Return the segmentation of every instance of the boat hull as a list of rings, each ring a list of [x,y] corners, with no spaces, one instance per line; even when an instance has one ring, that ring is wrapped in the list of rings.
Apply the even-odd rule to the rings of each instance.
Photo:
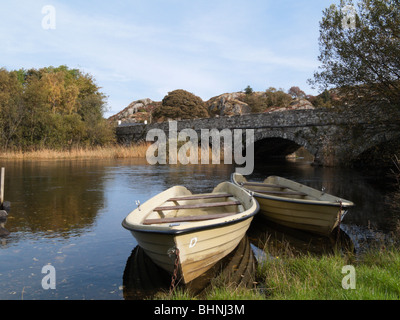
[[[259,202],[260,208],[260,214],[267,219],[279,224],[289,227],[323,235],[330,235],[334,228],[338,226],[340,219],[345,215],[346,211],[340,210],[340,206],[328,206],[313,204],[301,204],[294,202],[270,199],[255,195],[255,199]]]
[[[157,195],[130,213],[123,222],[122,225],[131,232],[138,244],[157,265],[171,274],[178,268],[184,283],[188,283],[214,266],[218,261],[226,256],[234,250],[245,235],[255,214],[259,211],[259,206],[256,200],[245,190],[229,182],[225,182],[218,185],[211,194],[192,195],[186,188],[179,186],[173,187]],[[176,252],[179,256],[177,260]]]
[[[130,231],[137,241],[139,246],[143,248],[146,253],[153,261],[157,265],[171,274],[175,271],[176,265],[175,266],[176,256],[174,251],[175,247],[179,249],[179,264],[184,283],[188,283],[202,274],[214,266],[218,261],[226,256],[234,250],[245,235],[253,218],[251,217],[239,222],[225,226],[175,235],[171,234],[161,234],[149,232]]]
[[[255,182],[249,182],[241,175],[234,173],[232,176],[232,182],[248,191],[253,193],[260,206],[260,215],[278,224],[288,227],[327,236],[331,234],[334,228],[338,226],[350,207],[354,205],[351,201],[345,200],[296,182],[281,177],[271,176],[265,179],[263,183]]]

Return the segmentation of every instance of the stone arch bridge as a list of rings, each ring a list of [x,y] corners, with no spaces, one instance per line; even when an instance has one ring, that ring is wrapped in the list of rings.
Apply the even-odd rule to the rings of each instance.
[[[270,156],[285,156],[304,146],[314,157],[314,163],[325,166],[347,166],[364,157],[363,155],[375,149],[387,145],[384,150],[394,153],[400,145],[400,109],[387,106],[349,107],[340,107],[325,109],[297,110],[226,117],[222,117],[177,121],[177,132],[186,128],[195,129],[198,133],[202,129],[215,129],[220,130],[227,129],[254,129],[255,154],[264,158]],[[144,141],[149,130],[157,128],[163,130],[168,136],[169,122],[162,123],[121,125],[117,127],[116,132],[119,143],[128,144]]]

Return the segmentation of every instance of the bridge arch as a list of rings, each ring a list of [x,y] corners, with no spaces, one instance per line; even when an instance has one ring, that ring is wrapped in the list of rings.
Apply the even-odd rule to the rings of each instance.
[[[400,109],[385,105],[367,106],[361,106],[326,108],[320,108],[309,110],[290,110],[277,112],[243,115],[239,116],[211,118],[178,121],[176,130],[180,131],[186,128],[190,128],[198,132],[203,129],[215,129],[219,130],[228,129],[254,130],[255,140],[255,152],[262,155],[285,155],[299,147],[303,147],[314,156],[314,163],[324,166],[348,166],[379,146],[387,146],[392,141],[400,141]],[[138,124],[126,126],[118,126],[116,130],[118,142],[128,144],[146,140],[147,133],[153,129],[161,129],[167,136],[169,131],[169,123],[153,123],[146,125]],[[387,147],[388,152],[395,153],[397,149]]]
[[[255,158],[282,158],[296,151],[302,147],[315,157],[318,150],[311,145],[308,141],[299,135],[291,132],[284,132],[280,131],[268,130],[269,131],[256,132],[254,136],[255,150]]]
[[[391,132],[383,132],[379,133],[368,139],[361,144],[354,148],[351,153],[351,157],[350,161],[355,165],[359,164],[364,165],[364,164],[373,165],[380,165],[378,166],[390,165],[392,158],[396,152],[400,152],[400,131],[393,131]]]

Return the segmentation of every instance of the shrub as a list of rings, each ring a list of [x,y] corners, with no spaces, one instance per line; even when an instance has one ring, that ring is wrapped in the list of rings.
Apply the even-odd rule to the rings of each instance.
[[[209,116],[208,112],[206,108],[205,104],[201,98],[187,91],[180,89],[167,93],[169,94],[162,99],[162,105],[156,108],[153,113],[153,118],[157,121],[171,119],[185,119],[204,118]]]

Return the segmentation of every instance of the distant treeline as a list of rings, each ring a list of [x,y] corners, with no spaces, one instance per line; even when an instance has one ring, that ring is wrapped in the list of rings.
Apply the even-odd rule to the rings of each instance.
[[[75,147],[88,147],[108,144],[115,139],[113,130],[103,116],[106,106],[106,96],[100,92],[92,76],[75,69],[70,69],[64,66],[27,70],[23,69],[11,71],[0,69],[0,145],[2,150],[27,150],[47,148],[64,150]]]

